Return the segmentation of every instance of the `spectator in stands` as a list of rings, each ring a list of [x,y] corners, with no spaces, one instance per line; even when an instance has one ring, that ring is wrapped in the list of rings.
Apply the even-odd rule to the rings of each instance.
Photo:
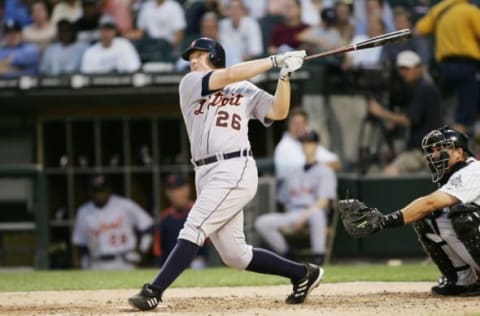
[[[381,19],[383,22],[385,31],[390,32],[394,31],[394,21],[392,11],[388,1],[382,0],[353,0],[354,15],[355,23],[355,35],[362,35],[368,32],[370,18],[374,18]]]
[[[81,18],[82,14],[82,4],[81,0],[62,0],[54,6],[51,19],[54,24],[58,23],[58,21],[65,19],[72,23],[76,21]]]
[[[4,38],[3,44],[0,48],[0,77],[17,77],[23,75],[33,75],[37,74],[40,57],[40,51],[36,45],[31,43],[27,43],[23,40],[21,24],[13,20],[6,20],[3,26]]]
[[[30,14],[30,5],[33,0],[6,0],[4,10],[4,17],[5,21],[13,20],[20,24],[21,28],[32,23],[32,18]]]
[[[308,51],[311,53],[321,52],[327,50],[339,47],[342,45],[342,39],[340,34],[335,26],[337,21],[336,12],[334,8],[326,8],[321,11],[321,25],[313,27],[311,27],[300,33],[299,38],[301,41],[308,45]]]
[[[160,216],[160,223],[155,227],[154,234],[153,252],[154,256],[158,258],[158,265],[162,265],[176,244],[179,231],[182,229],[189,212],[194,203],[191,197],[191,190],[186,178],[179,174],[172,174],[167,177],[165,185],[166,187],[166,194],[170,204],[169,207],[161,211]],[[200,250],[197,257],[193,261],[190,266],[193,268],[202,268],[206,266],[207,253],[207,246],[203,246]]]
[[[81,72],[86,73],[131,73],[137,71],[141,66],[139,57],[133,45],[126,38],[116,37],[117,31],[115,20],[109,16],[103,16],[100,20],[99,24],[100,34],[100,41],[88,48],[84,54],[82,59]]]
[[[0,0],[0,25],[4,26],[4,0]],[[3,39],[3,28],[4,27],[0,28],[0,46],[2,45]]]
[[[73,74],[81,71],[80,70],[82,57],[88,46],[88,44],[82,41],[76,41],[76,32],[74,24],[65,19],[59,21],[57,24],[57,42],[52,44],[47,47],[43,54],[40,66],[40,72],[47,75],[53,75],[51,76],[66,74]]]
[[[370,70],[375,69],[379,69],[382,67],[380,58],[382,50],[381,46],[363,50],[355,51],[347,53],[344,65],[343,66],[344,69],[350,68],[359,69],[366,69]],[[379,17],[373,15],[368,18],[368,27],[367,34],[363,34],[355,35],[352,41],[352,43],[360,42],[366,40],[371,37],[378,36],[385,33],[385,26],[383,22]]]
[[[257,20],[258,20],[265,16],[268,10],[268,3],[271,2],[282,2],[280,1],[271,1],[265,0],[261,1],[255,0],[243,0],[244,5],[246,8],[247,15]],[[230,0],[221,0],[221,5],[222,11],[226,14],[224,9],[228,7]]]
[[[308,28],[308,25],[302,22],[301,17],[301,5],[300,0],[285,0],[282,9],[282,14],[284,18],[284,21],[273,28],[269,46],[269,53],[279,53],[295,49],[300,49],[301,43],[298,37],[301,32]]]
[[[332,1],[326,0],[301,0],[301,10],[302,22],[311,26],[314,27],[320,26],[322,21],[321,17],[321,13],[323,9],[330,7]]]
[[[182,7],[175,0],[148,0],[141,7],[137,20],[137,29],[131,32],[127,37],[132,40],[138,40],[144,37],[159,40],[164,40],[171,44],[174,47],[178,47],[181,43],[184,37],[184,33],[186,26],[185,15]]]
[[[298,107],[291,110],[289,116],[287,130],[283,135],[280,141],[276,146],[274,153],[274,161],[276,176],[280,182],[288,177],[291,171],[305,164],[305,158],[301,144],[298,140],[299,137],[308,132],[308,115],[304,110]],[[341,168],[341,164],[336,154],[333,153],[321,145],[319,140],[316,155],[317,161],[322,164],[326,164],[334,170],[338,172]]]
[[[327,166],[318,162],[317,155],[317,149],[319,145],[319,138],[317,132],[311,131],[300,137],[297,141],[301,142],[302,152],[305,157],[305,163],[291,170],[280,190],[278,199],[286,205],[286,213],[275,212],[262,215],[255,220],[255,227],[264,240],[271,246],[274,251],[285,257],[292,257],[289,247],[282,233],[286,230],[295,233],[308,223],[310,228],[310,244],[312,252],[312,262],[318,265],[323,265],[326,249],[327,219],[327,213],[331,200],[336,199],[337,183],[335,173]]]
[[[220,21],[220,32],[221,44],[227,46],[233,52],[231,58],[227,60],[227,66],[258,57],[263,54],[262,36],[259,24],[255,19],[247,15],[247,10],[242,1],[243,0],[231,0],[226,11],[226,17]]]
[[[133,269],[141,260],[140,253],[144,254],[148,252],[151,246],[153,221],[150,215],[132,200],[117,195],[113,193],[111,184],[104,175],[99,174],[91,177],[88,186],[91,199],[79,207],[76,216],[72,237],[73,244],[78,247],[81,258],[81,268],[86,269],[109,270],[114,269]],[[140,240],[136,237],[140,235]]]
[[[50,21],[50,7],[49,3],[45,0],[34,0],[31,5],[31,11],[32,15],[33,23],[23,28],[23,36],[25,41],[36,44],[42,51],[55,39],[56,33],[56,25]]]
[[[101,15],[100,3],[96,0],[82,0],[82,14],[81,18],[76,21],[75,25],[77,32],[77,36],[78,40],[84,41],[88,43],[92,43],[98,40],[100,36],[98,26]]]
[[[416,34],[423,35],[435,34],[435,58],[439,66],[441,74],[449,87],[453,87],[456,94],[456,108],[453,129],[462,132],[469,132],[472,127],[479,112],[480,96],[480,89],[478,75],[480,67],[480,47],[479,43],[480,33],[480,9],[468,1],[446,0],[438,3],[422,18],[418,21],[415,28]]]
[[[192,39],[197,38],[201,31],[201,22],[204,15],[208,12],[213,12],[220,16],[221,12],[219,7],[218,0],[207,0],[203,1],[196,1],[188,4],[186,8],[185,13],[187,24],[186,29],[186,33],[189,38],[186,42],[190,43]]]
[[[355,29],[352,21],[353,7],[351,1],[347,0],[337,0],[335,4],[336,17],[337,17],[336,27],[339,32],[341,36],[343,45],[348,45],[352,40],[355,33]]]
[[[101,10],[103,15],[108,15],[113,17],[116,23],[119,33],[123,36],[127,35],[132,29],[132,17],[131,12],[128,6],[128,1],[122,0],[100,0]]]
[[[397,156],[392,163],[387,166],[384,170],[385,175],[396,175],[424,170],[426,166],[422,151],[421,142],[424,135],[430,131],[440,127],[443,123],[443,119],[440,93],[434,84],[426,74],[426,70],[419,55],[412,51],[404,51],[398,54],[396,63],[401,76],[408,86],[408,90],[403,92],[410,96],[406,113],[396,113],[388,110],[383,107],[373,98],[369,100],[368,105],[369,112],[376,117],[393,122],[395,124],[409,128],[409,137],[407,141],[406,150]]]

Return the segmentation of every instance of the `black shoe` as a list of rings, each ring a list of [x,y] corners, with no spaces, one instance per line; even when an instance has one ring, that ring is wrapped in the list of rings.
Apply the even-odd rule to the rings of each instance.
[[[445,296],[476,296],[480,295],[480,283],[478,282],[470,285],[464,286],[459,286],[447,281],[431,288],[432,295]]]
[[[286,302],[288,304],[300,304],[304,302],[312,290],[319,285],[324,273],[323,269],[315,265],[311,264],[306,264],[306,276],[298,281],[293,283],[293,292],[287,297]]]
[[[161,297],[162,293],[157,288],[152,285],[148,283],[144,285],[139,293],[133,296],[128,299],[128,303],[133,307],[142,310],[150,310],[155,308],[161,301]]]

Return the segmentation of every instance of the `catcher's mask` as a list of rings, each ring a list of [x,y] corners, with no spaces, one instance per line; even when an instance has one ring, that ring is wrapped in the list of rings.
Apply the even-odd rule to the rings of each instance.
[[[206,37],[202,37],[193,41],[187,48],[183,51],[182,56],[183,59],[189,61],[189,58],[192,51],[197,50],[201,51],[205,51],[209,53],[209,60],[215,68],[224,68],[226,63],[225,51],[221,44],[214,40]]]
[[[449,157],[448,150],[451,149],[461,148],[471,156],[473,155],[468,146],[468,137],[462,133],[454,130],[447,126],[429,132],[422,140],[422,148],[424,152],[424,156],[432,173],[432,181],[435,183],[439,182],[445,175],[449,167]],[[434,155],[435,151],[439,154]]]

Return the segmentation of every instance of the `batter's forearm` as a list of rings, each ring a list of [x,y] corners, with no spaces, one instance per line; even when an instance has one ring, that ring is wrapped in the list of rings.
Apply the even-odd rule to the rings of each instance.
[[[281,120],[287,118],[290,107],[290,101],[291,95],[290,82],[288,78],[284,79],[279,79],[277,83],[277,87],[275,92],[273,105],[271,109],[267,115],[268,118],[272,120]]]
[[[248,80],[273,68],[273,64],[271,58],[264,58],[255,60],[244,62],[222,69],[218,69],[213,72],[210,78],[209,85],[210,90],[215,90],[220,89],[231,83]]]

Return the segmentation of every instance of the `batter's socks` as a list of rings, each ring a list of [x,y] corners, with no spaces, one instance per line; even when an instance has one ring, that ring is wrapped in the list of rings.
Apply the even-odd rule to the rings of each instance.
[[[266,274],[270,274],[277,275],[289,278],[293,281],[297,281],[305,277],[306,271],[305,265],[294,262],[286,259],[274,253],[267,250],[258,248],[253,248],[253,256],[251,261],[246,270],[259,273]]]
[[[187,268],[196,256],[200,247],[197,245],[189,241],[181,239],[178,240],[176,245],[166,260],[160,272],[151,284],[161,292],[168,288],[173,281]]]

